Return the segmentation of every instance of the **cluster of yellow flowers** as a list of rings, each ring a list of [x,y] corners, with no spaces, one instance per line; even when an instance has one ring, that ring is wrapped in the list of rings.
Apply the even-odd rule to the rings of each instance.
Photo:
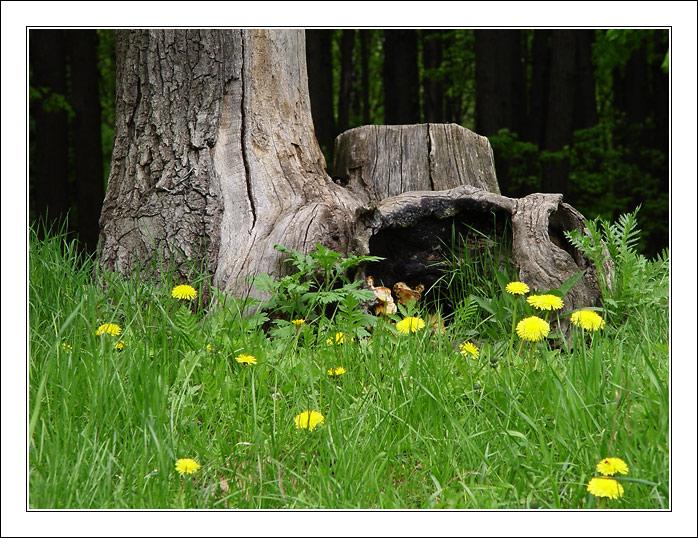
[[[516,327],[517,334],[521,339],[536,342],[546,338],[550,332],[550,326],[547,321],[537,316],[530,316],[519,321]],[[595,312],[588,310],[580,310],[572,314],[570,320],[572,324],[579,326],[588,331],[602,329],[605,321]],[[539,295],[532,295],[526,298],[526,303],[539,310],[549,311],[563,309],[564,301],[558,296],[551,294],[543,294]],[[513,295],[524,295],[530,291],[529,286],[522,282],[515,281],[507,284],[504,290]]]
[[[591,478],[587,486],[587,491],[593,495],[612,499],[616,499],[622,497],[624,493],[624,489],[620,482],[612,477],[617,474],[627,475],[629,470],[628,466],[624,461],[619,458],[613,457],[606,457],[597,464],[596,469],[603,476]]]

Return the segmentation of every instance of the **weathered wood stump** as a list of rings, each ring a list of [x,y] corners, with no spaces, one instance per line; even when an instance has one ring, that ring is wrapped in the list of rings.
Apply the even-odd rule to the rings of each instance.
[[[335,141],[335,181],[347,188],[364,203],[364,207],[356,212],[356,228],[350,249],[355,253],[383,256],[386,260],[363,269],[373,276],[377,284],[391,287],[400,280],[413,287],[422,283],[429,289],[443,274],[443,261],[453,254],[449,249],[454,234],[480,244],[500,239],[508,225],[511,235],[511,260],[518,269],[519,279],[538,291],[554,289],[582,270],[585,274],[566,295],[563,313],[581,307],[599,306],[601,296],[593,264],[566,240],[563,231],[584,228],[584,216],[563,201],[563,195],[537,193],[518,199],[501,196],[497,183],[492,152],[487,139],[457,125],[426,124],[402,126],[365,126],[342,133]],[[567,323],[563,323],[562,330],[567,331]]]

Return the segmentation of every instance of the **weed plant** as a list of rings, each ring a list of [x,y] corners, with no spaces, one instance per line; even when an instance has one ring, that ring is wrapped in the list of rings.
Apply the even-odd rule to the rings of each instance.
[[[284,280],[261,276],[256,283],[270,294],[266,305],[221,295],[204,311],[197,302],[171,296],[173,285],[188,284],[198,291],[209,283],[204,275],[192,273],[187,283],[165,278],[160,284],[104,273],[95,285],[93,261],[80,261],[75,244],[59,233],[40,241],[31,231],[29,259],[29,508],[86,509],[230,508],[279,509],[423,508],[498,509],[669,508],[668,311],[664,262],[644,262],[643,272],[627,266],[640,263],[626,237],[625,250],[609,251],[616,268],[627,280],[616,304],[598,313],[606,320],[602,330],[592,331],[573,326],[574,346],[550,346],[548,337],[535,342],[521,339],[515,329],[521,319],[534,313],[523,295],[512,295],[505,288],[516,276],[497,266],[495,277],[459,288],[472,290],[454,299],[454,312],[445,327],[432,326],[425,304],[410,302],[390,317],[374,317],[364,310],[367,293],[345,273],[359,262],[319,248],[307,257],[287,250],[297,272]],[[600,459],[615,456],[628,463],[629,475],[619,477],[625,493],[616,499],[594,497],[586,489]],[[201,467],[180,475],[174,466],[181,458],[191,458]],[[627,299],[628,290],[649,288],[652,301]],[[321,414],[312,430],[300,415],[308,410]],[[119,325],[121,334],[95,334],[105,324]],[[460,265],[444,278],[467,280]],[[478,353],[460,352],[463,342],[474,342]],[[553,291],[564,299],[565,289]],[[619,315],[630,307],[633,315]]]

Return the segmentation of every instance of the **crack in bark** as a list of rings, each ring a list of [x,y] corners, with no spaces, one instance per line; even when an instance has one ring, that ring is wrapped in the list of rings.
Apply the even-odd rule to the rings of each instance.
[[[252,223],[248,233],[250,236],[255,226],[257,218],[255,204],[252,189],[250,169],[246,151],[246,137],[247,135],[245,107],[246,93],[244,72],[245,68],[245,36],[243,32],[241,35],[241,47],[242,51],[241,58],[242,65],[241,66],[241,97],[240,102],[241,124],[241,152],[243,164],[245,171],[245,179],[247,191],[247,195],[249,202],[252,215]]]
[[[432,171],[432,149],[431,128],[431,124],[427,123],[427,165],[430,187],[432,191],[438,190],[435,187],[433,174]]]

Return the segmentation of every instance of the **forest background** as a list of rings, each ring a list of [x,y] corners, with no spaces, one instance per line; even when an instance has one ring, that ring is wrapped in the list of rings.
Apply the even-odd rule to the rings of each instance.
[[[651,258],[669,246],[669,29],[360,29],[306,29],[309,89],[315,130],[332,176],[334,138],[344,131],[365,124],[457,123],[490,138],[500,187],[504,196],[519,197],[535,192],[558,192],[588,218],[600,217],[611,220],[642,205],[638,216],[643,235],[638,249]],[[86,253],[96,251],[99,218],[110,165],[114,125],[115,76],[114,29],[33,29],[29,33],[29,222],[67,222],[69,231],[77,235]]]

